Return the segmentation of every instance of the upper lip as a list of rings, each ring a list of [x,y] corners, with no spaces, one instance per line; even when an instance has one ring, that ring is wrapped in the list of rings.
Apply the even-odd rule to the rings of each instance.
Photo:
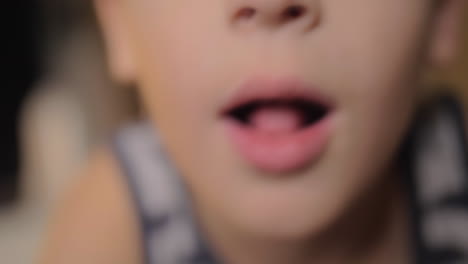
[[[328,113],[333,107],[333,103],[331,99],[319,91],[315,86],[307,84],[295,78],[253,78],[242,83],[234,93],[230,96],[221,109],[220,113],[222,117],[228,116],[241,107],[258,103],[272,102],[276,103],[298,101],[309,103],[320,107]]]

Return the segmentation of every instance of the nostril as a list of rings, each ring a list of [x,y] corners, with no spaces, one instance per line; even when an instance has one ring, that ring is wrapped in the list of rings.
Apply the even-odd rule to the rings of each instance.
[[[257,10],[251,7],[243,7],[245,8],[241,8],[234,16],[235,20],[247,20],[253,18],[256,14]]]
[[[299,18],[305,14],[306,13],[306,9],[304,6],[298,5],[290,5],[292,6],[288,6],[283,12],[282,15],[282,19],[287,21],[289,20],[293,20]]]
[[[244,30],[249,30],[247,31],[263,28],[274,29],[291,24],[294,24],[293,28],[303,29],[304,31],[308,31],[315,27],[319,24],[321,19],[320,8],[315,2],[308,5],[281,1],[276,1],[264,0],[260,1],[244,0],[254,2],[254,4],[244,3],[243,5],[237,6],[234,10],[230,10],[229,23],[236,28],[240,26]]]

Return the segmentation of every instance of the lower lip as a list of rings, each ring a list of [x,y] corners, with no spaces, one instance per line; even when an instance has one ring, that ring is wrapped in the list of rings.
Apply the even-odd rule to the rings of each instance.
[[[269,173],[287,173],[307,168],[320,158],[327,146],[332,133],[332,114],[330,113],[325,117],[316,123],[305,128],[287,133],[275,134],[259,131],[251,127],[242,124],[234,120],[225,120],[227,134],[234,147],[247,162],[256,168]]]

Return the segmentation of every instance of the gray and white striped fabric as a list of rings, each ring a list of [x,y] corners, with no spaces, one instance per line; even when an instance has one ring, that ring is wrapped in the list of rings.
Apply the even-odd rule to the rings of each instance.
[[[408,159],[409,167],[409,176],[412,182],[410,191],[413,198],[413,218],[418,264],[443,264],[468,263],[468,165],[467,134],[464,124],[465,118],[463,114],[463,109],[454,97],[447,95],[438,98],[421,113],[421,117],[417,120],[410,143]]]
[[[142,234],[144,238],[146,263],[151,264],[212,264],[216,263],[202,240],[191,212],[190,200],[182,182],[170,162],[165,155],[161,144],[157,139],[155,132],[148,123],[140,123],[121,129],[114,139],[114,151],[125,175],[136,205],[140,214]]]

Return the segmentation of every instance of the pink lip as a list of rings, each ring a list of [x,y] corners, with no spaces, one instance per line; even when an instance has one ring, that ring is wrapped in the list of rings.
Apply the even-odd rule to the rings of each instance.
[[[312,87],[306,85],[294,79],[282,79],[278,80],[268,79],[253,79],[242,85],[235,95],[228,102],[222,112],[227,135],[234,147],[242,157],[245,160],[251,165],[258,169],[272,173],[286,173],[302,169],[309,166],[320,157],[327,147],[332,131],[332,105],[329,99],[319,93]],[[327,106],[329,110],[326,116],[313,124],[301,129],[279,134],[260,131],[229,118],[224,115],[229,110],[252,100],[285,99],[291,98],[304,98],[321,104]]]
[[[255,99],[273,99],[277,98],[284,99],[299,97],[309,99],[318,103],[331,107],[332,104],[330,99],[320,94],[312,87],[306,85],[292,78],[279,79],[263,78],[257,78],[246,82],[231,96],[223,108],[221,112],[224,113],[237,106]]]

